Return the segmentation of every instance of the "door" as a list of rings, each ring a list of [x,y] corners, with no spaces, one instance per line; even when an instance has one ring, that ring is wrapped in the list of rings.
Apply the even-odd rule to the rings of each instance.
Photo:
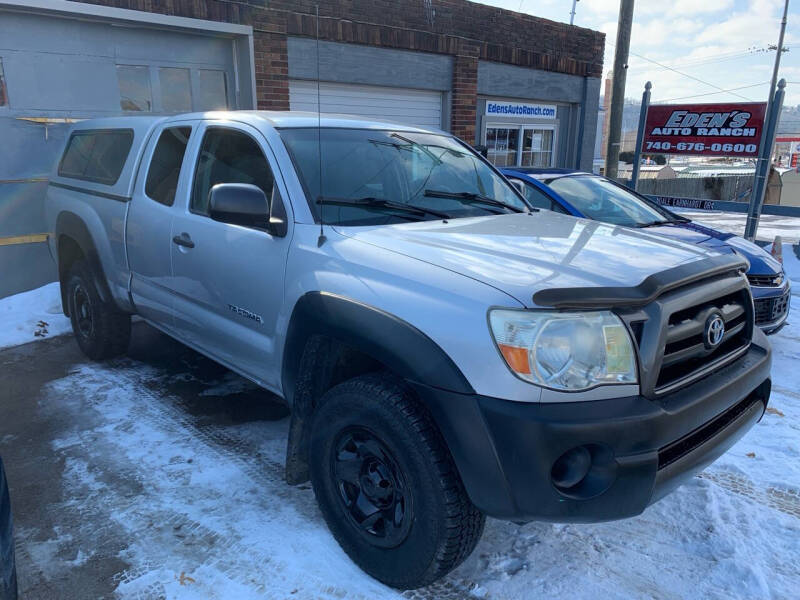
[[[486,132],[487,157],[490,162],[498,167],[508,167],[517,166],[517,156],[519,137],[519,127],[511,127],[500,126],[496,127],[487,127]]]
[[[442,93],[435,91],[388,87],[321,82],[319,86],[319,96],[323,113],[341,114],[354,114],[364,118],[382,120],[420,127],[442,129]],[[289,80],[290,110],[315,112],[319,110],[317,81]]]
[[[280,367],[276,363],[275,341],[276,321],[283,299],[285,265],[291,236],[291,218],[287,219],[290,229],[286,237],[275,237],[263,231],[214,221],[208,215],[209,192],[214,185],[222,183],[247,183],[256,185],[264,191],[275,215],[285,206],[280,198],[286,196],[280,176],[276,178],[275,159],[262,134],[247,126],[224,123],[208,122],[197,132],[201,139],[190,188],[172,222],[172,285],[175,301],[175,324],[180,337],[203,352],[272,389],[278,388]]]
[[[520,165],[528,167],[553,167],[553,161],[554,137],[555,132],[552,127],[546,127],[537,126],[533,127],[523,127],[522,132],[521,154]]]
[[[174,325],[173,301],[170,285],[171,275],[171,224],[176,196],[188,188],[190,168],[185,163],[186,150],[193,130],[197,127],[197,122],[182,122],[165,125],[155,132],[147,146],[143,159],[142,174],[136,183],[126,222],[126,245],[131,273],[131,293],[139,314],[170,331]]]

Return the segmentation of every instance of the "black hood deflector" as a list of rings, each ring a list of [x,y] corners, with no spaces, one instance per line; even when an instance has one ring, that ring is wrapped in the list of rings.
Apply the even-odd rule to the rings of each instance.
[[[649,276],[639,284],[633,287],[583,287],[546,289],[536,292],[533,296],[533,302],[539,306],[547,306],[561,309],[568,308],[595,308],[636,307],[645,305],[666,292],[686,285],[694,281],[736,271],[745,272],[750,265],[742,256],[726,254],[689,262]]]

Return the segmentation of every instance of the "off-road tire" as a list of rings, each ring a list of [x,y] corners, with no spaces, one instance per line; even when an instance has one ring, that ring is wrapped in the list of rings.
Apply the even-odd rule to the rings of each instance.
[[[401,381],[388,374],[371,374],[357,377],[335,386],[324,395],[313,417],[309,459],[311,480],[318,503],[330,530],[349,557],[371,576],[390,586],[401,589],[413,589],[436,581],[464,561],[474,549],[482,534],[485,517],[469,500],[445,442],[427,410]],[[394,460],[406,484],[404,494],[410,497],[410,510],[404,513],[411,523],[404,538],[395,547],[383,547],[357,525],[334,473],[341,450],[338,442],[346,432],[363,430],[378,439]]]
[[[81,259],[73,265],[68,276],[66,297],[73,331],[78,344],[83,353],[92,360],[102,360],[123,354],[128,350],[131,332],[131,315],[118,309],[112,301],[103,302],[96,288],[95,280],[86,262]],[[87,312],[89,321],[87,325]]]

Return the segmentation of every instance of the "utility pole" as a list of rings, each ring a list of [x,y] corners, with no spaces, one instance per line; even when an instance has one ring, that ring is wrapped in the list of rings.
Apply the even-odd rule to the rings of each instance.
[[[570,13],[570,25],[572,26],[574,23],[574,17],[576,13],[576,5],[579,0],[573,0],[572,7],[572,9]]]
[[[637,189],[640,170],[641,154],[641,148],[645,131],[646,118],[650,102],[652,83],[648,80],[645,85],[645,90],[642,97],[642,101],[640,109],[640,113],[634,156],[631,181],[629,185],[635,192]]]
[[[781,111],[783,94],[780,95],[781,103],[776,103],[776,86],[779,70],[787,19],[789,0],[785,0],[785,4],[781,24],[772,77],[769,90],[768,103],[766,111],[758,161],[756,167],[753,190],[751,196],[744,237],[752,242],[755,237],[766,191],[771,164],[771,158],[774,145],[775,135],[780,114],[774,115],[774,110]],[[770,137],[768,123],[775,123],[775,128]]]
[[[620,6],[613,73],[612,91],[606,156],[605,175],[610,178],[615,179],[618,174],[618,165],[620,149],[620,142],[625,88],[634,5],[634,0],[620,0]]]

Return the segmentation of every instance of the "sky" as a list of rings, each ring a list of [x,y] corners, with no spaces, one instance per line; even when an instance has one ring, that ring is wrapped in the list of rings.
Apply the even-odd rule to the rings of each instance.
[[[626,89],[626,98],[639,99],[646,80],[653,83],[652,102],[679,100],[689,102],[741,101],[766,101],[775,55],[775,51],[766,51],[767,45],[777,45],[784,0],[637,0],[635,6]],[[612,69],[619,7],[619,0],[578,0],[574,24],[606,33],[604,73]],[[800,105],[800,4],[800,0],[794,0],[790,5],[784,45],[790,51],[783,53],[779,76],[787,80],[785,106]],[[482,3],[569,23],[572,0],[478,0]],[[715,93],[721,90],[733,90],[725,93]]]

